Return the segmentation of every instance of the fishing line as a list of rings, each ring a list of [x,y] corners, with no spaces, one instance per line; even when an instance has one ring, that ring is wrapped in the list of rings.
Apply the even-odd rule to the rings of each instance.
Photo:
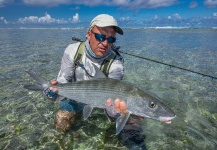
[[[193,73],[208,77],[209,77],[213,79],[217,79],[217,77],[209,75],[195,71],[181,67],[169,64],[156,60],[140,56],[125,52],[119,50],[119,52],[124,54],[128,55],[142,59],[143,59],[157,63],[168,66],[172,68],[176,68],[182,70],[183,70]]]
[[[117,53],[122,53],[130,56],[135,57],[146,60],[157,63],[167,66],[169,66],[171,68],[175,68],[186,71],[200,75],[205,76],[203,77],[208,77],[213,79],[217,79],[217,77],[210,75],[202,73],[188,69],[181,67],[166,63],[160,61],[145,57],[136,55],[131,53],[129,53],[119,50],[120,48],[120,46],[113,46],[113,50]],[[82,40],[75,37],[72,37],[73,42],[74,41],[83,42]]]

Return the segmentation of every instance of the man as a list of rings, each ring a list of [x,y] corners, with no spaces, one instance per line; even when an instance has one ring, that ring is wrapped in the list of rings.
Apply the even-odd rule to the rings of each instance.
[[[86,40],[83,44],[79,42],[74,44],[69,45],[66,49],[62,58],[61,66],[57,79],[50,82],[53,84],[62,84],[74,81],[88,80],[92,78],[95,74],[95,72],[93,64],[100,68],[104,68],[104,72],[108,78],[112,78],[121,80],[123,78],[124,70],[123,64],[121,56],[116,54],[112,51],[112,47],[116,39],[116,33],[123,35],[123,30],[119,27],[117,21],[111,16],[106,14],[102,14],[97,16],[91,21],[90,26],[87,32],[86,36]],[[70,129],[73,124],[75,120],[75,113],[82,109],[83,105],[73,100],[67,99],[60,102],[60,110],[57,112],[55,120],[55,126],[57,130],[62,131],[66,131]],[[105,99],[106,107],[111,107],[114,109],[107,113],[111,116],[115,116],[117,112],[118,113],[126,113],[126,103],[118,98],[114,102],[114,108],[112,100],[108,98],[107,102]],[[58,89],[53,88],[49,88],[53,91],[58,92]],[[111,62],[108,64],[104,64],[104,62]],[[83,53],[79,52],[83,50]],[[105,73],[107,69],[107,74]]]

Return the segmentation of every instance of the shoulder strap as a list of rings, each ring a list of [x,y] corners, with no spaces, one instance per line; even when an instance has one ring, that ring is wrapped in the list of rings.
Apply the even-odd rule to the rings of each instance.
[[[81,42],[78,48],[74,58],[75,67],[77,68],[79,63],[80,65],[81,63],[84,52],[85,42]]]
[[[110,67],[116,56],[116,55],[112,50],[112,52],[102,63],[100,69],[104,74],[108,77]]]
[[[110,67],[115,58],[117,54],[112,51],[112,52],[102,63],[100,69],[104,74],[108,77]],[[82,63],[81,63],[84,52],[85,42],[81,42],[78,48],[74,58],[75,67],[78,68],[76,67],[81,66]]]

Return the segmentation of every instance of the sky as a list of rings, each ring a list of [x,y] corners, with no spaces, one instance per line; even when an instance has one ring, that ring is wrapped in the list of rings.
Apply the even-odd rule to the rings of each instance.
[[[99,14],[108,14],[113,16],[121,27],[129,27],[133,28],[144,27],[165,27],[169,26],[176,27],[217,27],[217,0],[0,0],[0,28],[79,28],[88,27],[92,19]]]

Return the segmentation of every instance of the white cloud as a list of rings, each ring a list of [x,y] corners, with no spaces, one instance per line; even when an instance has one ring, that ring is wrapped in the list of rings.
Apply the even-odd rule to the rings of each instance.
[[[2,6],[4,4],[5,0],[0,0],[0,6]]]
[[[198,6],[198,3],[196,1],[192,1],[189,6],[189,8],[194,8]]]
[[[177,0],[88,0],[90,1],[86,0],[23,0],[23,3],[27,5],[46,6],[55,6],[63,4],[77,4],[89,6],[120,6],[127,7],[132,9],[147,8],[152,8],[165,7],[173,5],[177,3],[179,1]]]
[[[27,17],[23,18],[19,18],[18,21],[20,23],[24,23],[22,24],[29,23],[50,23],[54,21],[54,19],[52,19],[50,15],[46,13],[45,12],[45,16],[42,17],[32,16]]]
[[[81,8],[78,6],[75,7],[70,9],[73,10],[79,10]]]
[[[176,13],[177,14],[175,14],[172,16],[176,19],[181,19],[181,16],[180,15]]]
[[[17,22],[23,24],[61,24],[76,23],[80,22],[79,18],[79,14],[77,13],[70,19],[67,21],[63,19],[55,19],[51,17],[52,16],[47,13],[45,13],[45,16],[40,17],[36,16],[32,16],[21,18],[19,18]]]
[[[153,19],[156,20],[158,19],[158,16],[156,14]]]
[[[118,20],[123,21],[130,21],[130,17],[122,17]]]
[[[50,15],[46,13],[44,17],[42,17],[38,18],[38,22],[41,23],[50,23],[55,22],[55,19],[51,18],[51,16]]]
[[[51,17],[52,16],[47,13],[45,13],[45,16],[39,17],[36,16],[32,16],[21,18],[18,19],[18,23],[26,24],[26,23],[41,24],[46,24],[57,23],[59,24],[66,23],[68,22],[63,19],[55,19]]]
[[[132,9],[150,8],[154,8],[167,7],[174,5],[180,2],[178,1],[180,0],[90,0],[92,1],[84,0],[22,0],[23,3],[27,5],[42,6],[49,6],[47,7],[57,6],[63,4],[77,4],[89,6],[121,6],[126,7]],[[210,7],[212,8],[217,6],[217,0],[204,0],[204,4],[206,7]],[[0,0],[0,7],[4,6],[4,4],[11,3],[15,1],[16,0]],[[189,4],[189,8],[194,8],[198,6],[198,3],[194,0]],[[79,7],[74,8],[77,9],[79,9]]]
[[[5,4],[13,2],[13,0],[0,0],[0,7],[3,7]]]
[[[171,15],[167,17],[168,20],[172,20],[170,19],[176,20],[180,20],[181,18],[181,16],[177,13],[172,15]]]
[[[111,2],[115,5],[125,5],[131,1],[129,0],[114,0]]]
[[[173,5],[177,3],[177,0],[148,0],[147,2],[146,0],[143,6],[146,8],[152,8],[165,7]]]
[[[23,0],[23,3],[29,5],[44,6],[56,6],[62,4],[69,4],[73,2],[70,0]]]
[[[213,17],[217,17],[217,13],[213,13]]]
[[[0,23],[3,22],[4,24],[8,24],[7,20],[3,17],[0,17]]]
[[[173,5],[177,3],[177,0],[112,0],[112,2],[109,1],[111,0],[106,0],[108,3],[105,4],[119,6],[124,6],[132,9],[147,8],[154,8],[165,7]],[[106,2],[102,0],[101,6],[102,4],[103,6],[103,2]],[[96,1],[98,0],[94,0]]]
[[[79,14],[77,12],[72,18],[72,23],[75,23],[80,22],[79,18]]]
[[[212,8],[217,6],[217,0],[205,0],[204,3],[205,6]]]

